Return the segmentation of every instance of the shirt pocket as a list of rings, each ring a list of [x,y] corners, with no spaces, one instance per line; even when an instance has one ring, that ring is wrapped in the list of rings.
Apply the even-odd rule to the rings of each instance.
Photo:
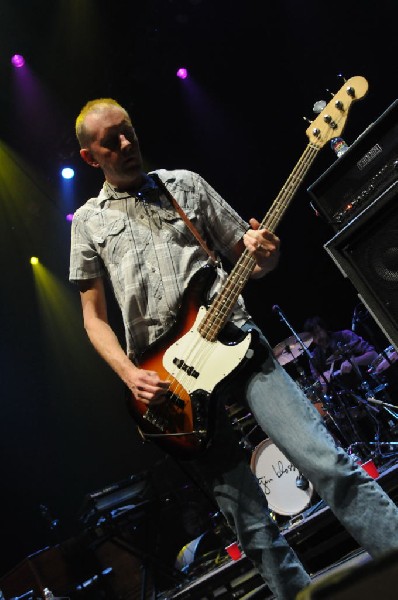
[[[123,219],[118,219],[104,226],[93,236],[98,252],[105,264],[117,264],[126,253],[132,249],[132,238],[128,230],[126,221]]]
[[[182,247],[195,240],[193,233],[189,230],[188,226],[184,221],[180,215],[175,212],[168,212],[168,211],[163,214],[163,219],[167,234],[167,238]],[[184,210],[187,217],[192,223],[196,229],[202,233],[198,220],[198,216],[192,208]]]

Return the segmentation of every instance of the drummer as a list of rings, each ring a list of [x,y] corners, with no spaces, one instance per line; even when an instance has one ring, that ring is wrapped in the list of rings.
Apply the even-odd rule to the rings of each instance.
[[[366,377],[367,367],[377,358],[378,354],[373,345],[351,330],[347,329],[336,331],[331,331],[325,321],[320,316],[314,316],[307,319],[304,324],[304,330],[311,334],[314,346],[310,350],[310,368],[314,379],[319,380],[324,394],[328,393],[331,387],[335,385],[342,389],[355,390]]]

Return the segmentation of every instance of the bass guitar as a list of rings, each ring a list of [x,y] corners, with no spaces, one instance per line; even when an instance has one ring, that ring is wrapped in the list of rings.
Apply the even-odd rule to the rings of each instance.
[[[128,390],[128,404],[130,412],[145,439],[153,440],[169,452],[182,458],[193,458],[205,448],[211,438],[211,399],[216,390],[234,380],[238,373],[252,361],[255,354],[256,335],[253,330],[230,338],[228,330],[228,319],[255,266],[255,260],[246,249],[230,273],[222,289],[209,304],[207,292],[215,278],[214,268],[206,267],[194,275],[184,293],[178,317],[168,332],[149,347],[139,358],[138,363],[141,368],[157,371],[162,379],[170,383],[165,403],[149,406],[138,400]],[[261,227],[274,232],[303,179],[321,148],[329,141],[342,133],[351,105],[366,94],[369,86],[365,78],[357,76],[349,78],[306,130],[309,141],[301,157],[262,221]]]

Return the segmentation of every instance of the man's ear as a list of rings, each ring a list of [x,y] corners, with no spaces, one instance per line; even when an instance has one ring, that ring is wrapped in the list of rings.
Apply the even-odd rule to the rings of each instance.
[[[80,151],[80,155],[85,162],[91,166],[98,168],[99,166],[98,162],[95,160],[90,150],[86,149],[81,149]]]

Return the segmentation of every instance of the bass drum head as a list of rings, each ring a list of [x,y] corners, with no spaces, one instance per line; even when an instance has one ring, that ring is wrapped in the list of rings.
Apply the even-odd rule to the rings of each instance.
[[[313,485],[301,476],[300,472],[285,456],[270,439],[266,439],[259,444],[253,452],[250,465],[259,482],[261,489],[265,495],[270,509],[277,514],[284,516],[290,516],[295,515],[303,511],[310,503],[314,490]]]

